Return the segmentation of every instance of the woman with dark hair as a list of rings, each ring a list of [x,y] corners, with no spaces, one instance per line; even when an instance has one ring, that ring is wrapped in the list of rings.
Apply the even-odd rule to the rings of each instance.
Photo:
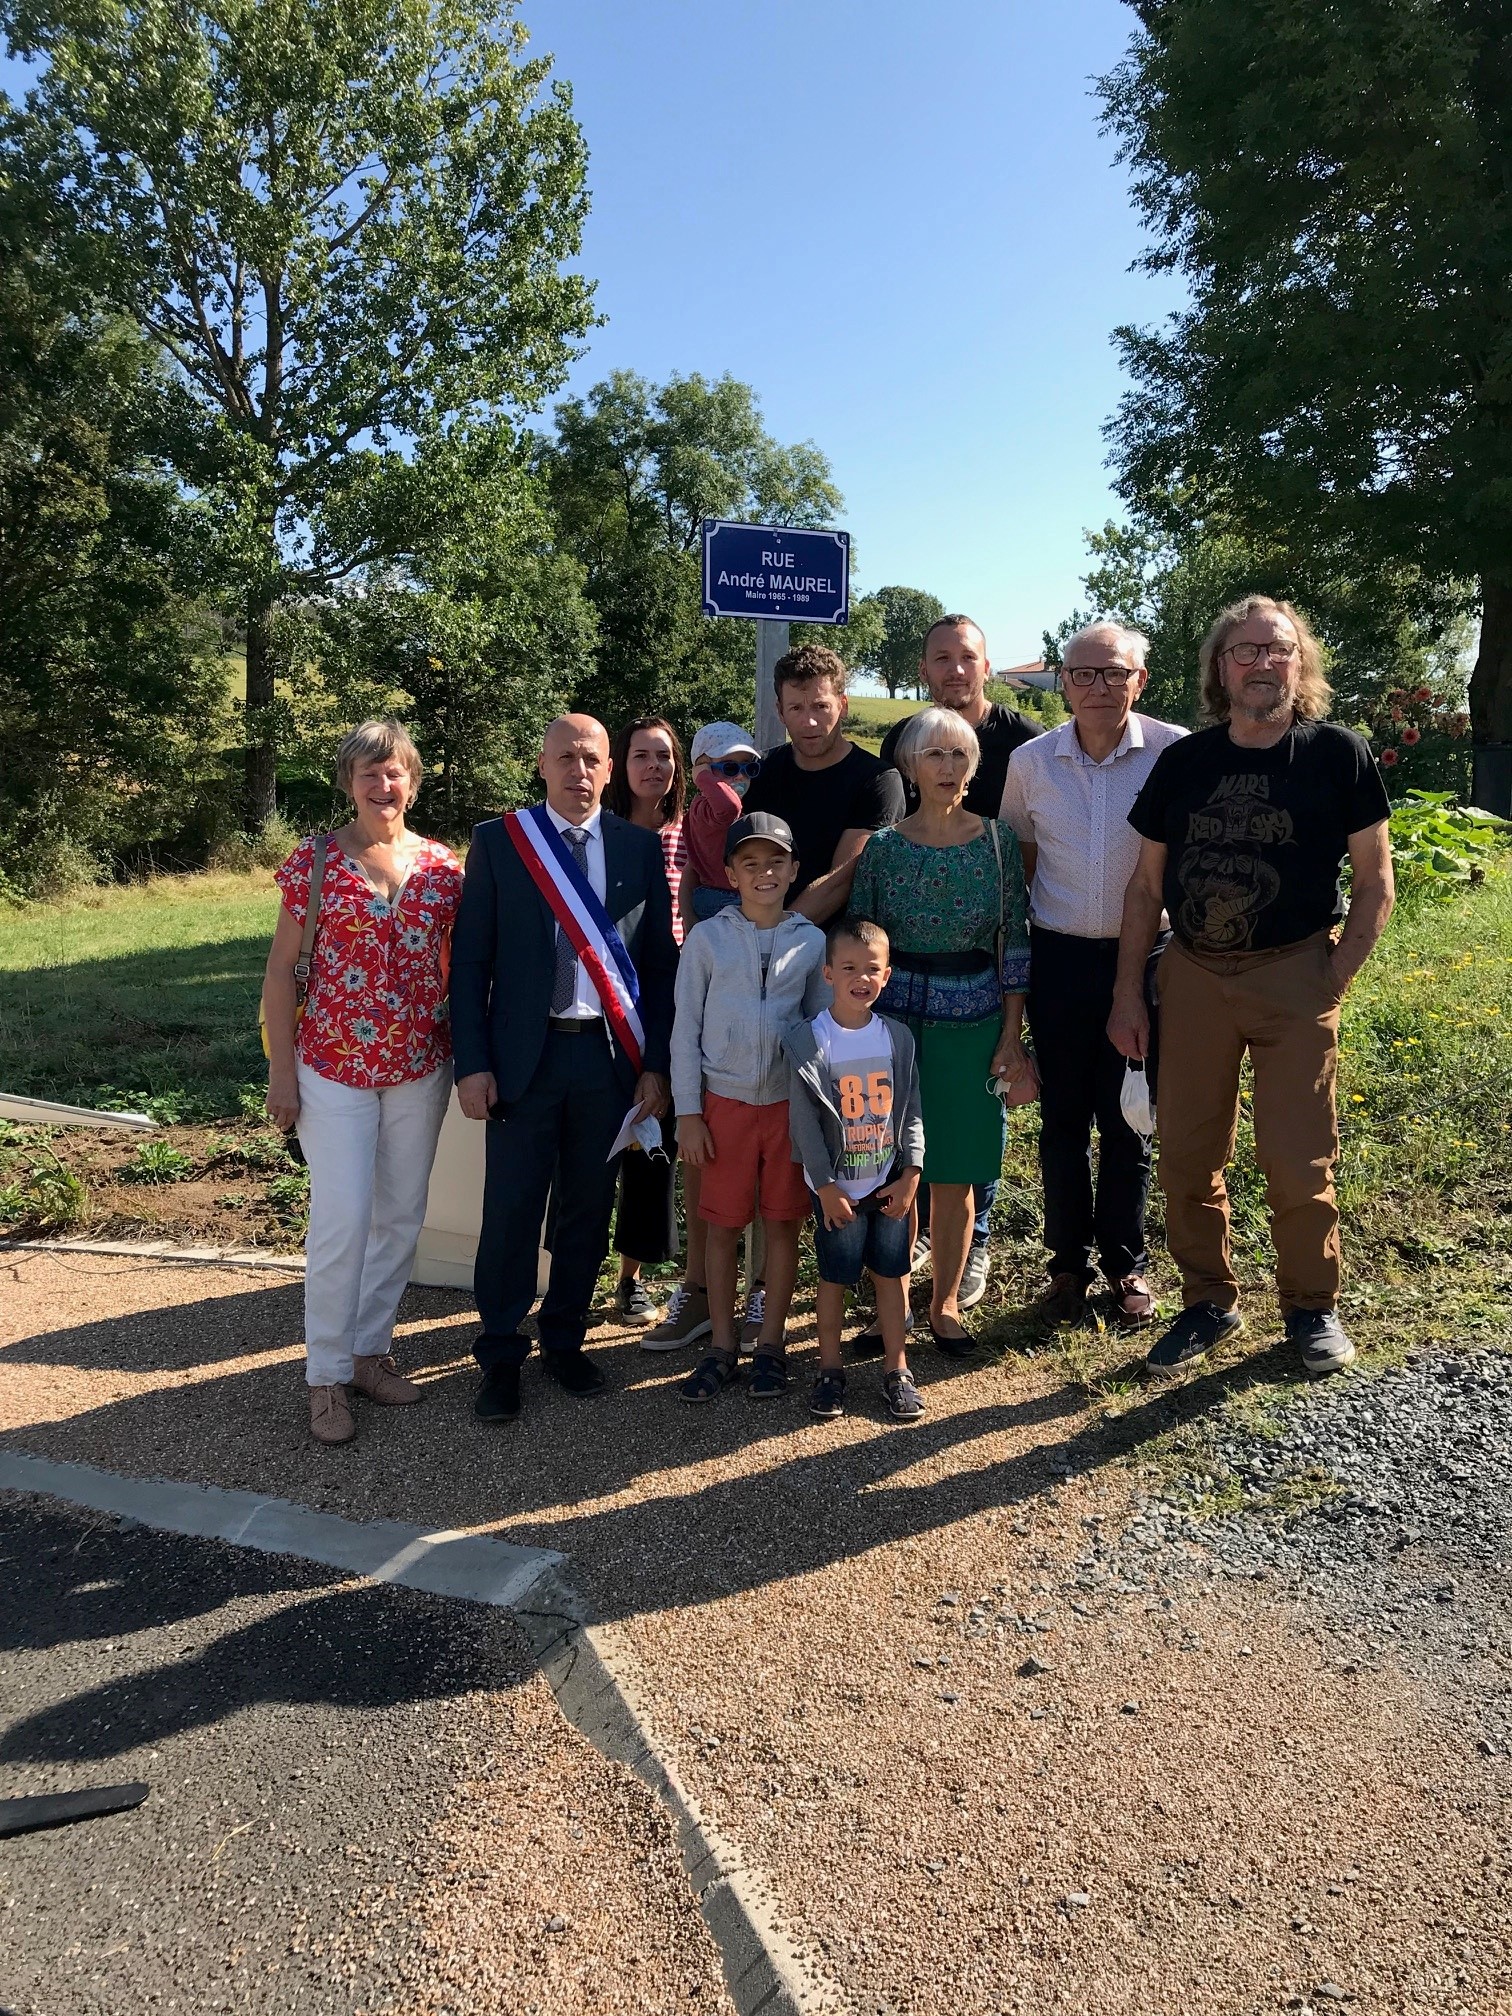
[[[659,835],[672,899],[674,933],[681,944],[680,885],[687,857],[682,818],[686,800],[686,769],[682,745],[670,723],[662,717],[640,717],[622,728],[611,743],[612,766],[604,803],[609,810]],[[624,1322],[644,1327],[658,1323],[661,1313],[640,1277],[642,1266],[676,1259],[679,1249],[676,1203],[675,1133],[670,1115],[663,1128],[665,1158],[631,1147],[622,1159],[615,1245],[621,1261],[615,1300],[618,1313]],[[691,1198],[688,1211],[691,1272],[695,1237],[701,1245],[702,1226]],[[702,1279],[702,1252],[694,1279]]]

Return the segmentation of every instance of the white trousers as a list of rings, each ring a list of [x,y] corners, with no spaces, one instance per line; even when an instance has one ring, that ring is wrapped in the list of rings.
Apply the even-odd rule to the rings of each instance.
[[[394,1319],[410,1273],[424,1216],[431,1168],[454,1077],[449,1063],[423,1079],[378,1089],[355,1088],[327,1079],[300,1061],[298,1134],[310,1173],[310,1212],[306,1244],[305,1321],[308,1385],[345,1384],[352,1379],[354,1357],[382,1356],[390,1350]]]

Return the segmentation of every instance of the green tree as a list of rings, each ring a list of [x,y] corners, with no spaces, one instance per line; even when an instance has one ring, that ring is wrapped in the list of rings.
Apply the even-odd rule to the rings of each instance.
[[[84,0],[0,0],[0,25],[14,50],[45,65],[6,144],[5,166],[53,195],[92,282],[175,361],[180,402],[171,442],[179,474],[209,502],[244,606],[247,660],[246,817],[258,825],[273,808],[276,755],[274,616],[281,602],[319,594],[409,550],[395,513],[382,507],[385,484],[403,486],[411,446],[455,417],[533,405],[561,379],[572,340],[589,326],[589,284],[560,268],[577,251],[585,208],[583,147],[564,86],[547,89],[549,62],[527,59],[510,0],[234,0],[130,0],[102,9]]]
[[[1123,495],[1137,515],[1152,497],[1184,494],[1205,506],[1229,498],[1245,538],[1292,556],[1310,550],[1337,580],[1396,584],[1411,615],[1435,631],[1454,617],[1475,582],[1483,621],[1470,698],[1478,741],[1512,741],[1512,16],[1493,0],[1253,0],[1132,0],[1140,23],[1127,58],[1102,84],[1108,120],[1133,168],[1135,197],[1156,239],[1145,263],[1184,276],[1191,301],[1163,330],[1118,332],[1133,384],[1110,430]]]
[[[557,551],[546,503],[516,439],[502,422],[433,440],[411,466],[403,496],[387,500],[407,518],[413,553],[403,568],[374,572],[359,592],[330,596],[288,612],[279,656],[303,671],[280,690],[310,786],[309,817],[319,817],[337,742],[352,720],[389,711],[401,713],[414,734],[427,767],[422,822],[447,837],[462,838],[476,820],[533,795],[535,764],[544,728],[590,675],[595,629],[578,562]]]
[[[1151,677],[1142,706],[1158,717],[1196,726],[1199,718],[1198,651],[1218,610],[1244,593],[1256,592],[1291,601],[1304,608],[1327,648],[1337,716],[1361,728],[1381,718],[1385,696],[1394,689],[1430,688],[1440,709],[1452,712],[1465,698],[1466,619],[1429,623],[1414,613],[1422,599],[1417,583],[1401,571],[1356,577],[1309,548],[1300,553],[1243,531],[1222,516],[1202,520],[1186,499],[1164,498],[1157,511],[1086,535],[1092,565],[1083,581],[1084,604],[1044,638],[1047,662],[1057,664],[1066,639],[1085,622],[1104,617],[1138,628],[1148,637]]]
[[[217,628],[197,596],[204,527],[144,448],[166,391],[154,352],[128,323],[94,314],[50,255],[47,213],[0,185],[0,719],[5,723],[5,754],[0,769],[0,862],[14,886],[41,888],[90,860],[128,852],[182,830],[213,783],[225,697]]]
[[[612,725],[638,712],[663,711],[685,731],[716,717],[750,718],[754,673],[754,628],[749,622],[705,619],[701,612],[701,527],[706,516],[807,526],[832,523],[842,507],[827,460],[812,442],[785,447],[768,434],[752,388],[727,376],[711,382],[698,375],[674,377],[661,387],[622,370],[556,410],[556,436],[539,441],[537,457],[563,545],[586,569],[586,592],[598,616],[599,642],[594,673],[577,689],[577,703]],[[826,629],[823,641],[836,642],[844,632]]]
[[[891,584],[880,588],[864,600],[874,608],[880,620],[881,633],[874,650],[861,661],[863,668],[882,681],[891,700],[902,690],[920,691],[919,670],[925,636],[931,625],[946,613],[943,603],[928,592]]]

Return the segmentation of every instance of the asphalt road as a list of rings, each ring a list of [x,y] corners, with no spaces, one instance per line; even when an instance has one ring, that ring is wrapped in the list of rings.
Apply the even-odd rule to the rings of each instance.
[[[403,1994],[401,1964],[437,1821],[468,1757],[468,1690],[509,1688],[528,1661],[503,1613],[346,1578],[313,1565],[168,1535],[23,1497],[0,1498],[0,1798],[144,1779],[151,1791],[140,1810],[0,1841],[0,2008],[17,2016],[119,2016],[134,2012],[382,2012]]]

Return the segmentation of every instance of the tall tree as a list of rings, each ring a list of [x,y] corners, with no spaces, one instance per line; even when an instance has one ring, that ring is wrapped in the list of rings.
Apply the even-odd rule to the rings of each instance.
[[[390,710],[404,714],[426,762],[425,817],[432,830],[460,839],[478,819],[531,795],[542,731],[588,677],[592,663],[594,615],[582,592],[582,568],[556,548],[547,506],[518,442],[502,422],[433,439],[415,459],[390,506],[406,518],[413,552],[403,569],[373,570],[359,592],[326,597],[289,611],[282,658],[306,667],[298,688],[289,687],[291,717],[312,779],[329,779],[336,741],[353,720]]]
[[[0,764],[0,882],[43,889],[67,867],[155,842],[194,823],[195,799],[214,781],[216,744],[223,733],[224,683],[214,616],[197,606],[204,525],[144,449],[166,390],[156,354],[128,323],[94,314],[52,257],[48,215],[0,184],[0,718],[4,723],[4,760]]]
[[[410,444],[455,416],[535,404],[557,383],[590,315],[590,285],[561,267],[577,250],[585,207],[583,146],[564,86],[547,89],[549,62],[527,59],[509,0],[207,0],[194,7],[177,0],[0,0],[0,27],[15,50],[45,65],[5,146],[10,171],[54,192],[92,281],[174,359],[182,401],[172,442],[180,475],[211,502],[243,600],[247,633],[246,815],[256,825],[272,811],[276,773],[274,615],[281,599],[319,593],[406,549],[402,529],[380,503],[385,481],[401,480]]]
[[[898,585],[887,585],[865,598],[867,604],[874,605],[881,620],[881,634],[872,652],[864,659],[864,668],[883,681],[890,699],[896,698],[900,689],[918,689],[920,664],[925,636],[931,625],[946,613],[942,601],[927,592]]]
[[[1416,613],[1424,599],[1421,585],[1404,569],[1359,574],[1303,540],[1291,547],[1245,530],[1242,515],[1199,514],[1190,499],[1156,498],[1149,509],[1087,536],[1091,567],[1083,582],[1085,603],[1044,640],[1052,663],[1068,635],[1084,622],[1103,615],[1138,628],[1150,638],[1148,708],[1163,718],[1191,724],[1198,720],[1198,648],[1218,610],[1241,594],[1258,591],[1304,607],[1328,649],[1337,710],[1350,721],[1368,718],[1389,688],[1430,683],[1455,707],[1464,699],[1463,622],[1426,622]]]
[[[1126,59],[1102,84],[1108,119],[1133,167],[1135,196],[1156,239],[1145,263],[1184,275],[1191,302],[1164,330],[1118,332],[1134,385],[1110,430],[1123,496],[1137,512],[1151,496],[1231,497],[1246,534],[1268,547],[1320,548],[1341,578],[1396,580],[1430,627],[1447,622],[1476,583],[1483,627],[1470,696],[1477,740],[1512,742],[1512,16],[1499,0],[1304,0],[1130,0],[1141,25]]]
[[[660,387],[622,370],[556,410],[556,435],[540,442],[536,464],[546,482],[563,543],[586,569],[586,591],[598,615],[599,641],[596,670],[578,691],[580,703],[612,723],[644,710],[664,711],[683,728],[722,714],[749,717],[754,671],[753,625],[738,621],[710,621],[701,615],[701,527],[705,516],[808,526],[832,523],[842,506],[826,458],[812,442],[787,447],[770,436],[751,388],[731,378],[673,377]]]

